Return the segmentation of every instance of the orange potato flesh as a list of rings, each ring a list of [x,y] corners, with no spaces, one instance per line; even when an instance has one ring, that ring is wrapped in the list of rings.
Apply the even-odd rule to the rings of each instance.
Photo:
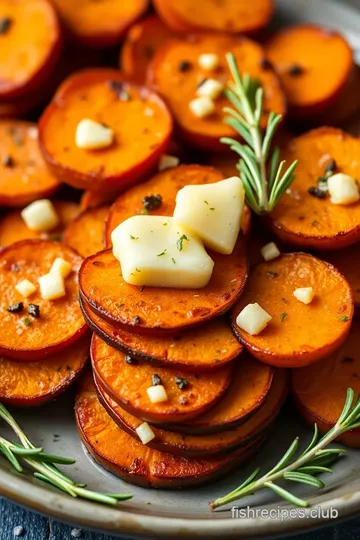
[[[117,426],[101,405],[97,397],[93,381],[90,375],[82,381],[75,405],[75,414],[79,434],[90,454],[98,463],[127,482],[147,487],[162,488],[178,488],[204,484],[219,478],[223,478],[226,473],[238,466],[255,453],[264,441],[264,437],[259,438],[244,448],[240,448],[228,454],[205,458],[187,458],[157,451],[150,448],[140,443]]]
[[[333,251],[325,253],[321,253],[320,257],[335,266],[344,276],[348,282],[352,290],[355,306],[360,308],[360,276],[359,272],[360,264],[360,244],[356,244],[340,251]]]
[[[102,250],[104,245],[104,238],[105,222],[109,212],[110,206],[102,206],[95,208],[91,208],[81,213],[67,228],[64,235],[64,242],[74,249],[84,257],[87,257]]]
[[[264,61],[264,52],[260,45],[245,38],[225,35],[217,35],[204,33],[181,40],[176,38],[169,42],[158,52],[150,66],[148,73],[148,81],[166,101],[173,114],[183,138],[195,146],[207,150],[218,150],[223,151],[224,146],[220,141],[221,137],[235,137],[235,132],[233,128],[224,124],[224,107],[230,105],[225,95],[219,96],[215,102],[215,111],[212,115],[201,118],[195,116],[188,105],[196,96],[197,87],[203,80],[209,77],[217,79],[226,85],[230,81],[231,77],[225,55],[230,51],[234,54],[239,64],[240,71],[258,79],[264,90],[264,110],[285,114],[286,107],[284,95],[277,77],[271,68]],[[207,53],[212,53],[217,55],[219,59],[219,66],[214,73],[205,72],[198,64],[198,56]],[[184,61],[191,63],[190,68],[182,71],[181,66]],[[268,113],[264,113],[261,125],[266,126]]]
[[[299,160],[295,173],[295,180],[288,191],[281,199],[270,216],[270,224],[275,234],[286,243],[304,248],[324,250],[332,250],[341,249],[355,243],[360,240],[360,201],[349,205],[338,205],[330,202],[330,198],[320,199],[308,193],[309,188],[317,186],[318,178],[324,176],[325,167],[333,159],[336,163],[336,172],[344,173],[356,178],[360,178],[360,164],[358,157],[360,150],[360,139],[355,138],[338,129],[325,127],[310,131],[292,140],[282,153],[282,157],[289,165],[295,158]]]
[[[111,193],[111,194],[87,190],[82,194],[80,201],[80,208],[82,211],[99,206],[101,206],[113,202],[117,194]]]
[[[25,240],[6,247],[0,253],[0,289],[1,293],[0,306],[1,321],[0,338],[0,355],[22,361],[30,361],[39,360],[48,354],[52,354],[74,343],[87,329],[78,301],[78,280],[77,275],[82,259],[76,252],[61,243],[42,240]],[[39,277],[48,273],[54,261],[58,256],[72,263],[73,271],[65,280],[66,296],[52,301],[42,299],[37,281]],[[26,278],[37,287],[36,291],[25,300],[14,286]],[[38,305],[40,309],[40,318],[33,318],[26,313],[29,303]],[[24,302],[24,310],[20,313],[10,313],[6,309],[18,302]]]
[[[44,232],[40,233],[29,229],[21,216],[21,212],[17,210],[12,211],[4,215],[0,220],[0,246],[3,247],[7,246],[15,242],[28,239],[40,239],[57,240],[62,237],[62,234],[64,230],[79,213],[79,207],[77,203],[69,201],[53,201],[54,206],[57,214],[60,219],[60,224],[54,229],[48,232]]]
[[[123,189],[139,181],[154,168],[169,144],[172,131],[172,119],[164,103],[157,95],[146,88],[137,86],[127,82],[119,71],[105,68],[84,70],[72,75],[62,84],[40,119],[39,128],[41,149],[50,169],[66,183],[81,189],[91,189],[95,191],[111,192]],[[91,111],[91,119],[110,127],[114,133],[114,143],[106,148],[95,150],[87,150],[77,147],[75,139],[76,128],[81,120],[89,117],[89,107]],[[117,85],[121,85],[121,91],[117,89]]]
[[[59,183],[48,170],[39,149],[36,124],[13,120],[2,120],[0,126],[0,206],[21,207],[35,200],[41,198],[48,197],[58,189]]]
[[[225,366],[214,372],[196,374],[184,373],[173,369],[154,367],[146,363],[129,364],[125,355],[119,351],[110,347],[94,333],[92,340],[91,349],[91,359],[94,372],[100,384],[109,395],[127,411],[140,417],[145,421],[160,423],[178,423],[194,417],[204,412],[216,403],[221,397],[229,386],[232,374],[231,366]],[[153,385],[152,379],[154,374],[158,375],[166,391],[168,397],[167,401],[156,403],[151,402],[146,390]],[[188,383],[187,387],[181,390],[176,383],[176,377],[185,378]]]
[[[273,385],[265,404],[248,420],[241,425],[228,431],[207,435],[201,434],[185,435],[160,428],[155,426],[150,426],[156,437],[148,443],[149,447],[165,452],[191,457],[213,455],[232,450],[240,446],[246,445],[261,434],[271,425],[279,413],[287,393],[287,377],[285,371],[279,371],[275,376]],[[104,392],[100,385],[96,384],[100,401],[117,424],[134,438],[140,440],[135,430],[144,422],[123,409]]]
[[[232,314],[233,330],[250,353],[262,362],[281,367],[301,367],[325,358],[341,345],[349,332],[354,309],[351,289],[343,276],[331,265],[308,254],[301,253],[283,254],[275,260],[262,263],[253,268],[245,294],[233,309]],[[272,318],[267,327],[257,335],[252,336],[237,326],[236,321],[237,315],[250,303],[258,303]],[[316,294],[313,301],[307,306],[293,296],[294,289],[311,286]]]
[[[84,335],[71,346],[40,361],[34,362],[20,362],[3,357],[0,357],[1,376],[0,381],[0,396],[1,402],[9,405],[27,407],[40,405],[52,399],[67,389],[80,375],[89,358],[89,335]]]
[[[91,330],[111,346],[136,359],[147,361],[155,366],[159,366],[194,372],[213,370],[227,364],[239,356],[243,349],[231,331],[230,325],[225,318],[217,318],[196,329],[172,336],[155,336],[147,335],[145,340],[144,336],[116,328],[96,314],[80,299],[80,303],[84,317]]]
[[[360,362],[359,343],[360,321],[354,321],[349,336],[339,350],[320,362],[302,369],[292,370],[292,391],[300,413],[311,426],[317,423],[321,433],[325,433],[331,429],[337,421],[344,406],[347,389],[352,387],[356,398],[360,393]],[[339,441],[356,448],[360,448],[360,429],[356,429],[339,437]]]

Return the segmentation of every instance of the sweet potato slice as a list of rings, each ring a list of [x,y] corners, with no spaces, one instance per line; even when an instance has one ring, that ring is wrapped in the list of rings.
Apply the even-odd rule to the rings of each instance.
[[[325,253],[322,252],[320,258],[321,258],[334,265],[344,276],[348,282],[352,290],[354,302],[356,308],[360,308],[360,275],[359,271],[360,265],[360,244],[356,244],[340,251],[333,251]]]
[[[246,292],[232,311],[232,322],[233,330],[250,353],[262,362],[281,367],[302,367],[327,357],[341,345],[349,332],[354,309],[351,288],[345,279],[335,267],[308,254],[302,253],[283,254],[277,259],[257,265],[251,272]],[[272,319],[268,325],[260,334],[252,336],[237,326],[236,317],[248,303],[257,303],[271,315]],[[311,303],[306,305],[296,299],[293,295],[294,290],[303,287],[312,287],[316,295]]]
[[[40,233],[29,230],[21,216],[21,212],[17,210],[12,211],[4,215],[0,220],[0,247],[4,247],[19,241],[29,239],[37,239],[60,240],[64,230],[79,213],[79,207],[77,203],[69,201],[63,201],[59,200],[53,202],[56,212],[60,219],[59,225],[54,229],[52,231]]]
[[[75,415],[79,434],[87,449],[96,462],[122,479],[127,482],[145,487],[164,488],[178,488],[196,486],[221,478],[232,469],[237,467],[254,454],[264,442],[264,437],[255,440],[246,447],[242,447],[230,453],[204,459],[196,458],[186,458],[154,450],[137,441],[116,425],[98,400],[94,384],[90,375],[83,380],[75,403]]]
[[[360,322],[356,320],[353,324],[349,335],[342,347],[330,356],[320,362],[302,369],[292,370],[291,381],[292,392],[300,413],[312,427],[316,422],[321,433],[325,433],[334,426],[339,417],[345,403],[346,392],[348,388],[353,388],[356,397],[360,394],[360,359],[359,342]],[[340,436],[339,440],[352,447],[360,448],[360,428]]]
[[[42,116],[39,124],[41,149],[49,168],[59,179],[77,188],[108,192],[119,191],[137,182],[152,171],[169,144],[172,131],[172,118],[165,104],[157,95],[146,88],[137,86],[127,81],[118,70],[99,68],[84,70],[72,75],[62,84]],[[75,135],[78,123],[89,115],[91,109],[91,118],[110,127],[114,133],[114,141],[112,145],[100,150],[84,150],[76,146]]]
[[[7,247],[0,251],[0,288],[1,292],[0,307],[1,320],[0,339],[0,355],[22,361],[34,361],[55,353],[75,342],[87,329],[78,301],[78,280],[77,275],[82,259],[75,251],[61,243],[42,240],[25,240]],[[38,283],[38,278],[48,273],[54,260],[58,257],[65,259],[73,265],[73,272],[65,279],[66,296],[52,301],[41,299]],[[37,286],[36,291],[25,300],[14,286],[25,279]],[[39,305],[40,315],[39,319],[27,314],[29,304]],[[9,312],[7,308],[19,302],[23,302],[23,310],[19,312]]]
[[[131,27],[125,39],[120,56],[120,70],[133,81],[139,84],[145,84],[147,70],[150,62],[159,48],[165,44],[173,35],[172,31],[155,15],[149,15]]]
[[[1,158],[0,169],[0,206],[21,207],[37,199],[50,196],[59,186],[59,182],[48,170],[38,146],[38,136],[36,124],[11,120],[0,121],[0,154]]]
[[[74,249],[84,257],[87,257],[103,249],[104,243],[105,222],[109,212],[110,207],[108,205],[88,209],[81,213],[67,228],[64,235],[64,242]]]
[[[113,203],[117,195],[113,193],[108,193],[96,192],[88,190],[82,194],[80,201],[80,208],[82,211],[99,206],[107,204]]]
[[[24,2],[20,0],[1,0],[0,5],[1,18],[0,41],[0,98],[23,96],[35,87],[39,88],[52,72],[55,65],[61,54],[62,42],[59,22],[54,9],[48,0],[28,0]]]
[[[140,17],[147,9],[149,2],[148,0],[116,0],[96,1],[82,0],[74,9],[74,4],[72,0],[52,0],[55,7],[65,27],[72,38],[81,44],[89,47],[100,48],[111,47],[117,45],[125,34],[130,25]]]
[[[277,33],[266,45],[266,54],[272,63],[282,82],[289,104],[289,113],[293,116],[301,119],[318,113],[329,107],[336,99],[349,81],[354,65],[352,50],[343,36],[333,30],[313,25],[301,25],[284,29]],[[325,57],[332,61],[324,61]]]
[[[80,299],[80,303],[84,317],[91,330],[100,337],[112,347],[136,359],[148,362],[155,366],[178,369],[183,371],[202,372],[217,369],[230,362],[239,356],[243,349],[232,333],[228,321],[223,317],[215,319],[196,329],[172,336],[155,336],[147,335],[145,340],[143,335],[130,332],[115,327],[97,315]]]
[[[220,2],[216,0],[207,1],[206,5],[188,0],[181,0],[177,2],[170,0],[154,0],[155,8],[166,23],[171,28],[178,31],[182,29],[186,32],[203,29],[214,31],[231,33],[252,34],[266,27],[270,20],[274,11],[274,4],[273,0],[256,0],[250,3],[246,0],[228,0]]]
[[[0,385],[0,402],[14,406],[29,407],[41,405],[62,393],[80,376],[89,358],[89,336],[85,335],[78,340],[70,347],[63,350],[37,362],[20,362],[0,356],[0,368],[1,372]]]
[[[155,438],[149,442],[147,446],[163,452],[190,457],[202,457],[231,451],[241,446],[245,446],[268,430],[278,415],[287,393],[287,378],[285,370],[277,373],[267,401],[251,418],[241,425],[228,431],[209,435],[200,434],[184,435],[152,426]],[[106,394],[100,385],[96,384],[100,401],[118,426],[140,442],[136,429],[144,422],[123,409]]]
[[[259,80],[264,90],[264,110],[285,113],[286,107],[285,98],[278,79],[275,73],[265,60],[263,49],[259,44],[242,37],[234,37],[227,35],[217,35],[204,33],[182,39],[173,39],[157,52],[148,70],[148,82],[164,99],[172,112],[181,135],[190,144],[205,150],[224,150],[224,145],[219,141],[222,136],[235,137],[235,131],[224,123],[224,107],[230,104],[224,95],[218,97],[215,102],[215,111],[212,115],[201,118],[194,115],[189,106],[190,102],[196,97],[196,91],[200,83],[210,75],[199,66],[198,59],[201,54],[208,53],[215,53],[219,58],[219,66],[211,77],[219,80],[225,84],[230,80],[229,70],[225,56],[229,50],[235,55],[242,73],[246,73]],[[267,124],[268,112],[262,116],[262,126]],[[174,92],[174,88],[182,89]]]
[[[227,389],[230,383],[233,371],[231,366],[225,366],[214,372],[196,374],[184,373],[176,370],[165,368],[156,368],[144,362],[133,362],[123,353],[109,346],[100,338],[94,334],[92,339],[91,350],[91,359],[94,372],[103,389],[118,403],[129,412],[136,415],[146,421],[157,423],[176,423],[188,420],[204,412],[211,407],[220,399]],[[146,391],[150,387],[154,385],[153,378],[156,373],[160,379],[160,383],[165,387],[168,398],[167,402],[152,403]]]
[[[236,301],[244,288],[247,277],[247,263],[243,239],[240,235],[232,255],[223,255],[213,252],[208,252],[215,263],[211,279],[208,285],[201,289],[181,289],[146,287],[136,287],[125,282],[122,276],[119,262],[113,255],[110,249],[98,253],[86,259],[83,264],[79,276],[80,292],[82,299],[95,313],[115,326],[134,333],[168,334],[191,328],[225,313]]]
[[[289,163],[295,159],[299,160],[295,174],[295,180],[288,191],[283,196],[271,215],[269,221],[274,233],[286,243],[304,248],[324,250],[332,250],[341,249],[355,243],[360,240],[360,202],[345,206],[332,204],[329,197],[319,198],[310,193],[309,189],[317,187],[319,178],[324,176],[326,166],[334,159],[336,167],[335,172],[345,173],[355,178],[360,178],[360,164],[358,157],[360,150],[360,139],[355,138],[336,128],[324,127],[306,133],[292,140],[282,153],[282,157]]]

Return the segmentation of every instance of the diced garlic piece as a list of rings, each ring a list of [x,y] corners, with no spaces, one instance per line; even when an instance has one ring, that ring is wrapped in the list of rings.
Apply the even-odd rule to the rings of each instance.
[[[263,257],[265,261],[268,261],[278,258],[281,254],[277,246],[274,242],[270,242],[261,249],[261,254]]]
[[[328,190],[330,195],[330,199],[331,203],[341,205],[348,205],[358,201],[360,198],[359,187],[355,179],[348,175],[342,173],[338,173],[333,175],[328,178]]]
[[[65,278],[71,273],[72,269],[72,264],[62,258],[59,257],[54,260],[50,270],[50,274],[52,273],[56,273],[60,274],[63,278]]]
[[[155,438],[155,435],[151,428],[147,422],[145,422],[138,426],[135,430],[142,443],[145,445],[146,444]]]
[[[174,222],[173,218],[160,216],[138,215],[130,218],[123,222],[112,232],[113,254],[119,260],[123,277],[126,282],[133,285],[144,286],[185,288],[201,288],[206,286],[211,277],[214,263],[205,250],[203,244],[186,230]]]
[[[215,104],[209,97],[203,96],[197,98],[193,100],[189,103],[189,107],[192,112],[196,117],[203,118],[212,115],[215,111]]]
[[[257,302],[253,304],[249,304],[241,311],[237,317],[236,322],[239,328],[245,331],[251,335],[257,335],[265,328],[272,318]]]
[[[51,201],[47,199],[40,199],[30,204],[21,211],[21,216],[28,228],[33,231],[40,232],[48,231],[54,229],[59,223],[59,218]]]
[[[32,295],[36,290],[36,286],[31,282],[27,279],[22,280],[22,281],[15,285],[15,289],[24,297],[26,298]]]
[[[198,96],[202,96],[207,97],[214,100],[221,95],[224,89],[224,85],[220,82],[214,79],[208,78],[199,86],[196,92]]]
[[[175,156],[165,154],[163,155],[162,155],[159,161],[158,168],[159,172],[165,170],[169,168],[173,168],[178,166],[180,162],[179,158]]]
[[[219,59],[218,55],[211,53],[204,53],[199,56],[198,61],[199,65],[203,70],[207,71],[211,71],[216,69],[219,65]]]
[[[64,280],[62,276],[58,273],[52,272],[54,273],[49,273],[39,278],[38,281],[40,288],[41,297],[45,300],[54,300],[63,297],[66,293],[65,289]]]
[[[151,402],[152,403],[157,403],[164,402],[168,400],[168,397],[165,389],[163,385],[155,385],[157,386],[152,386],[147,388],[146,391]]]
[[[312,301],[315,295],[314,291],[312,287],[305,287],[301,288],[298,288],[294,290],[293,295],[294,295],[296,299],[305,304],[310,304]]]
[[[186,228],[201,239],[207,247],[223,254],[230,254],[233,250],[241,228],[241,222],[244,205],[245,194],[242,182],[239,177],[234,176],[216,183],[203,185],[188,185],[177,192],[174,214],[174,220],[181,226]]]
[[[114,134],[112,129],[90,119],[84,119],[79,122],[76,131],[76,147],[83,149],[101,149],[110,146],[113,142]]]

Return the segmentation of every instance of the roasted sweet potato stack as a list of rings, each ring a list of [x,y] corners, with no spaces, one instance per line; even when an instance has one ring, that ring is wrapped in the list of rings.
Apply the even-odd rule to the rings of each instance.
[[[21,207],[37,199],[50,196],[59,188],[59,182],[48,170],[38,146],[37,124],[12,120],[2,120],[0,124],[0,171],[0,206]]]
[[[83,380],[76,399],[75,410],[76,420],[80,436],[90,454],[98,463],[124,480],[128,482],[146,487],[163,488],[178,488],[194,486],[204,484],[222,477],[228,472],[251,457],[263,443],[265,438],[261,437],[251,442],[248,446],[240,448],[227,454],[206,458],[187,458],[153,450],[148,448],[136,440],[115,424],[98,400],[94,384],[90,375]]]
[[[287,377],[285,371],[278,371],[265,404],[248,420],[239,426],[227,431],[207,435],[201,434],[185,435],[153,426],[152,428],[155,438],[148,443],[149,447],[165,452],[186,457],[207,456],[228,452],[242,446],[246,446],[267,431],[278,415],[287,393]],[[109,414],[119,426],[133,437],[140,440],[135,430],[143,423],[138,418],[127,412],[114,402],[103,390],[101,386],[97,386],[98,395],[101,402]]]
[[[131,27],[126,37],[120,53],[120,68],[124,74],[129,77],[129,79],[138,84],[145,84],[146,80],[148,66],[158,49],[166,43],[173,36],[173,32],[155,15],[149,15]]]
[[[75,251],[61,243],[42,240],[25,240],[6,247],[0,251],[0,282],[1,296],[0,309],[2,323],[0,333],[0,355],[21,361],[36,361],[48,355],[53,354],[74,343],[86,330],[86,325],[82,315],[78,301],[78,280],[77,275],[82,259]],[[66,296],[52,301],[42,299],[39,288],[38,279],[49,272],[54,260],[59,257],[71,263],[74,271],[65,279]],[[15,289],[16,285],[26,279],[37,287],[35,292],[26,299]],[[39,307],[39,317],[35,318],[27,314],[29,304],[33,304]],[[19,302],[23,302],[23,309],[9,312],[8,308]]]
[[[283,196],[271,215],[269,222],[275,234],[286,243],[302,248],[325,250],[338,250],[360,241],[360,201],[346,206],[331,203],[328,195],[319,196],[317,189],[319,180],[324,176],[326,167],[331,163],[335,173],[344,173],[356,178],[360,178],[360,163],[358,159],[360,151],[360,139],[353,137],[338,129],[329,127],[322,127],[311,131],[291,140],[282,153],[282,158],[290,163],[295,159],[299,160],[296,170],[295,180],[288,191]]]
[[[354,302],[356,308],[360,308],[360,274],[359,270],[360,266],[360,244],[358,243],[340,251],[332,251],[325,253],[321,252],[320,257],[332,264],[342,273],[348,282],[352,290]]]
[[[246,291],[232,312],[232,320],[233,330],[252,355],[261,361],[280,367],[302,367],[327,357],[335,351],[344,341],[350,329],[354,309],[351,288],[345,279],[335,267],[308,254],[302,253],[283,254],[277,259],[257,265],[251,272]],[[252,336],[237,326],[236,317],[248,303],[257,303],[273,318],[261,333]],[[295,298],[292,292],[301,287],[312,287],[316,295],[311,303],[306,305]]]
[[[238,357],[244,348],[236,339],[231,330],[230,325],[225,317],[217,318],[195,329],[179,334],[168,336],[148,335],[146,336],[127,331],[113,326],[108,322],[97,315],[80,299],[80,303],[84,317],[91,330],[104,340],[112,347],[135,359],[148,362],[152,365],[178,369],[184,371],[199,372],[215,370],[227,364]]]
[[[313,25],[302,25],[283,29],[272,38],[266,45],[266,52],[280,78],[289,102],[289,111],[291,115],[302,120],[307,117],[318,114],[329,108],[346,86],[351,76],[354,65],[352,50],[344,37],[334,30]]]
[[[112,192],[122,190],[139,181],[154,169],[160,157],[165,151],[169,143],[172,131],[172,118],[165,104],[157,95],[146,88],[137,86],[127,81],[118,70],[99,68],[79,72],[69,77],[60,87],[40,119],[39,128],[41,150],[50,169],[56,177],[77,188],[106,192]],[[110,127],[114,133],[114,143],[110,146],[99,150],[86,150],[77,147],[75,139],[76,128],[81,120],[89,117],[91,110],[91,118]]]
[[[109,212],[110,207],[106,205],[87,209],[70,223],[64,234],[64,242],[74,249],[84,257],[87,257],[100,251],[104,248],[104,244],[105,222]]]
[[[79,214],[79,206],[76,202],[58,200],[53,202],[55,210],[60,220],[59,225],[54,229],[50,231],[40,233],[29,229],[21,216],[21,210],[13,210],[3,216],[0,220],[0,247],[4,247],[21,240],[32,239],[61,240],[63,235],[64,230],[73,220]]]
[[[148,0],[107,0],[106,2],[90,1],[83,2],[78,6],[74,6],[73,0],[52,0],[53,3],[68,33],[74,40],[83,45],[95,48],[101,48],[114,46],[118,44],[132,23],[138,19],[147,9],[149,2]]]
[[[360,325],[359,321],[354,321],[349,335],[346,341],[338,351],[320,362],[300,370],[298,369],[292,371],[292,392],[300,413],[307,422],[312,426],[316,423],[321,433],[325,433],[333,427],[338,419],[345,403],[347,388],[353,388],[356,397],[360,392],[360,356],[359,345]],[[356,448],[360,448],[360,430],[359,428],[342,435],[339,439],[346,444]]]
[[[192,145],[207,150],[224,150],[224,145],[218,140],[223,136],[235,137],[235,132],[232,127],[225,125],[223,107],[230,105],[224,95],[220,95],[214,102],[215,106],[215,112],[205,117],[196,116],[189,106],[192,101],[197,97],[196,92],[201,82],[210,77],[217,80],[226,86],[231,77],[225,56],[227,52],[231,51],[237,60],[241,73],[248,74],[254,78],[258,79],[264,90],[264,110],[284,114],[286,110],[285,97],[276,74],[265,60],[263,48],[258,44],[243,37],[232,37],[228,35],[205,33],[182,39],[173,39],[158,51],[149,68],[148,77],[149,84],[162,96],[168,105],[174,117],[179,130],[184,139]],[[212,72],[204,71],[199,64],[200,55],[209,53],[217,55],[219,60],[219,66]],[[262,120],[263,127],[267,124],[268,113],[264,113]],[[174,88],[179,89],[174,93]]]
[[[1,376],[0,381],[0,401],[13,406],[26,407],[39,406],[54,398],[67,389],[81,374],[89,358],[89,348],[90,340],[87,334],[69,347],[61,351],[36,362],[21,362],[0,357]]]
[[[211,0],[204,3],[197,3],[190,0],[178,0],[176,3],[171,0],[154,0],[155,9],[169,27],[176,31],[191,32],[201,30],[208,30],[231,33],[252,34],[264,28],[269,22],[274,11],[274,4],[273,0],[255,0],[250,3],[246,0],[228,0],[220,2],[216,0]]]
[[[91,345],[91,357],[93,369],[100,386],[118,403],[129,412],[138,416],[144,420],[156,423],[176,423],[188,420],[204,412],[216,403],[226,391],[230,383],[233,369],[229,366],[221,367],[215,372],[192,374],[165,368],[156,368],[144,362],[137,362],[121,352],[110,347],[94,333]],[[169,400],[159,403],[152,403],[147,394],[146,389],[159,383],[164,386]]]

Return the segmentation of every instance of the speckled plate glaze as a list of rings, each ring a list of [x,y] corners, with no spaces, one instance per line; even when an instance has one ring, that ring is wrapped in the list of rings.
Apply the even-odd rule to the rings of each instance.
[[[233,538],[266,537],[298,532],[331,523],[326,517],[281,519],[266,519],[259,517],[249,517],[245,519],[232,519],[229,509],[210,513],[207,502],[235,488],[260,463],[263,470],[268,469],[285,450],[296,435],[300,435],[305,446],[312,434],[291,411],[291,403],[287,404],[269,441],[255,460],[245,468],[212,485],[194,490],[178,491],[148,490],[126,484],[97,466],[84,451],[77,434],[73,415],[73,395],[69,393],[45,408],[34,410],[15,411],[16,418],[35,443],[43,445],[47,451],[74,457],[78,462],[67,471],[75,480],[88,482],[89,487],[106,492],[125,492],[133,494],[133,499],[115,508],[71,498],[34,480],[30,476],[16,474],[5,461],[0,460],[0,493],[22,505],[60,520],[88,528],[129,537],[190,538]],[[278,14],[275,24],[285,24],[309,21],[333,27],[346,34],[360,63],[360,12],[350,6],[360,6],[359,0],[338,0],[278,0]],[[360,513],[360,452],[350,451],[334,466],[333,475],[326,475],[326,488],[314,493],[314,489],[293,485],[295,494],[308,498],[313,506],[321,505],[325,514],[331,507],[337,510],[340,519]],[[253,508],[277,508],[278,500],[272,494],[264,492],[243,501],[243,505],[249,505]],[[281,509],[290,508],[286,503],[280,502]]]

